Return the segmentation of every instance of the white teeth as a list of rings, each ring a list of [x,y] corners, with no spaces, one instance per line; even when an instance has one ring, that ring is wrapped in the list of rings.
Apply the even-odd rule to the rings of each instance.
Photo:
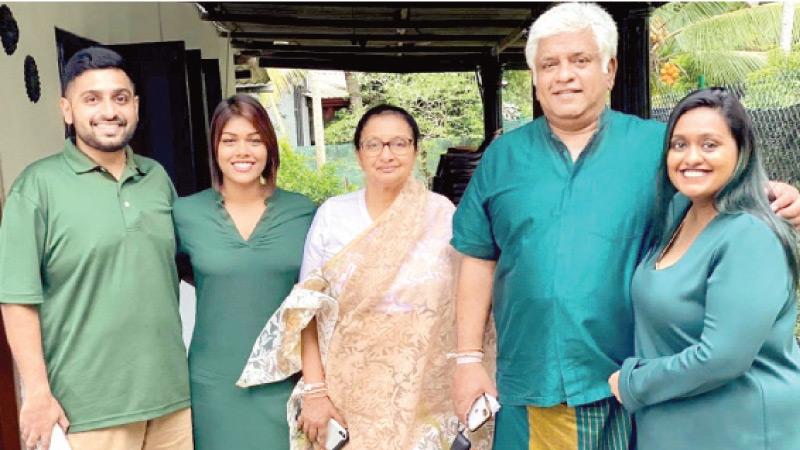
[[[242,170],[248,169],[253,166],[253,163],[240,162],[238,163],[233,163],[233,166],[238,169],[244,169]]]
[[[706,175],[707,173],[706,171],[696,170],[684,170],[682,174],[686,177],[701,177]]]

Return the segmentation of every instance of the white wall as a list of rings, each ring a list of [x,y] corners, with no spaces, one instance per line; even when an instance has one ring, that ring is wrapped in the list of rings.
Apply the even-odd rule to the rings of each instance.
[[[63,139],[63,123],[58,107],[60,90],[55,33],[55,27],[104,44],[168,41],[184,41],[187,49],[200,49],[204,58],[216,58],[220,60],[221,80],[225,96],[234,93],[233,56],[226,39],[218,37],[212,23],[201,21],[194,3],[125,3],[121,2],[95,3],[72,2],[54,3],[12,3],[7,3],[20,27],[20,37],[17,49],[10,57],[0,49],[0,167],[2,184],[7,190],[24,167],[36,160],[60,150]],[[38,103],[33,103],[27,98],[23,76],[23,66],[26,55],[31,55],[37,62],[42,90]]]

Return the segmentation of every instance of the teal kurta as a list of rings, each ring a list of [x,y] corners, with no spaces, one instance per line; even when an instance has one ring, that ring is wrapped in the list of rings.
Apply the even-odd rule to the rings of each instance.
[[[174,214],[180,251],[191,258],[197,297],[196,320],[189,356],[195,450],[236,450],[289,449],[286,403],[294,384],[292,380],[244,389],[236,387],[235,383],[246,363],[254,342],[267,321],[296,283],[302,258],[304,241],[315,210],[313,203],[302,195],[277,189],[267,201],[266,212],[247,241],[242,238],[224,207],[218,191],[210,189],[175,201]]]
[[[452,244],[457,250],[472,257],[497,260],[493,289],[493,310],[498,336],[497,382],[502,404],[548,406],[566,402],[571,406],[586,404],[612,396],[606,380],[633,351],[633,319],[629,294],[630,281],[638,259],[654,198],[655,176],[662,151],[664,124],[608,110],[601,116],[599,129],[574,164],[565,145],[552,133],[544,117],[499,137],[487,150],[454,215]]]
[[[719,214],[701,233],[682,257],[671,266],[655,271],[653,256],[647,258],[638,267],[633,280],[632,290],[636,323],[636,357],[625,360],[620,377],[620,389],[624,406],[636,415],[638,448],[645,450],[701,449],[706,450],[798,450],[800,442],[800,351],[793,335],[797,312],[796,298],[784,252],[775,234],[764,222],[749,214]]]

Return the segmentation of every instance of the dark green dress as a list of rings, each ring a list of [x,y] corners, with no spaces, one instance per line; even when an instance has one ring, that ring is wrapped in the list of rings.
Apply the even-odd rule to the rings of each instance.
[[[745,213],[716,215],[676,263],[660,270],[654,268],[655,256],[647,257],[639,266],[631,283],[635,317],[636,357],[625,360],[620,376],[620,391],[624,407],[635,414],[638,449],[645,450],[800,450],[800,351],[793,335],[797,314],[796,295],[783,249],[774,232],[760,219]],[[672,230],[684,215],[680,213],[672,226]]]
[[[277,189],[267,201],[267,209],[247,242],[242,238],[224,207],[222,198],[216,190],[210,189],[175,201],[174,216],[180,251],[190,258],[195,280],[197,301],[195,326],[189,356],[195,450],[289,449],[286,404],[294,384],[294,380],[242,389],[235,386],[257,337],[267,321],[296,283],[302,258],[304,241],[315,210],[314,204],[302,195]]]

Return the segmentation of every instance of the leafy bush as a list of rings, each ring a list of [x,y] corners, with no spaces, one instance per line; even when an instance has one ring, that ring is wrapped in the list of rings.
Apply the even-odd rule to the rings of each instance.
[[[318,205],[331,197],[349,192],[354,191],[356,186],[345,184],[337,175],[336,168],[336,162],[329,162],[324,165],[321,170],[315,170],[313,160],[309,157],[294,151],[286,139],[281,139],[279,143],[280,151],[280,167],[277,179],[277,185],[283,189],[303,194],[307,196]]]

